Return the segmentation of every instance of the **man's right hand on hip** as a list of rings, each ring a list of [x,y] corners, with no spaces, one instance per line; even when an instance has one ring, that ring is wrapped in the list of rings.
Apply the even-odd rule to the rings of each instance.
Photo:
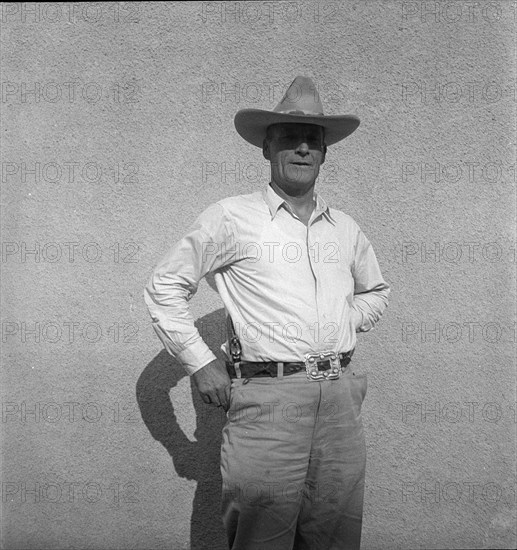
[[[199,392],[202,398],[205,403],[214,405],[218,407],[221,406],[226,412],[230,407],[230,392],[231,380],[227,372],[225,364],[222,360],[216,359],[195,372],[192,376]]]

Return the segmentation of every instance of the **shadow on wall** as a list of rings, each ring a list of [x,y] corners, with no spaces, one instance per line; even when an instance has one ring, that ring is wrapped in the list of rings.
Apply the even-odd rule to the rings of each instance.
[[[191,442],[182,431],[176,419],[169,393],[186,374],[181,365],[163,349],[146,367],[137,381],[136,394],[142,417],[152,436],[162,444],[171,456],[173,465],[178,475],[184,478],[197,481],[191,520],[191,550],[224,550],[228,548],[221,517],[221,489],[220,458],[221,434],[226,418],[224,411],[207,405],[203,402],[195,386],[191,380],[192,399],[196,415],[195,442]],[[224,340],[225,314],[224,309],[220,309],[196,321],[196,325],[206,343],[220,359],[224,359],[224,355],[219,349]]]

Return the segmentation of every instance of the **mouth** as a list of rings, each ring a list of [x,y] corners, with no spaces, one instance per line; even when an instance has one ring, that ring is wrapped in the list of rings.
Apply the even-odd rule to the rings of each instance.
[[[313,165],[312,164],[307,162],[299,161],[291,162],[291,164],[298,166],[305,166],[309,167]]]

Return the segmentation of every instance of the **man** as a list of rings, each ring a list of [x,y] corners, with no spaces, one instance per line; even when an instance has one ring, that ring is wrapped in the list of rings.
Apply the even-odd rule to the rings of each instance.
[[[352,115],[324,116],[320,99],[310,78],[298,76],[273,112],[247,108],[238,112],[234,120],[237,131],[247,142],[262,148],[264,157],[271,162],[271,182],[260,192],[223,199],[205,210],[187,233],[156,268],[144,294],[158,337],[191,375],[205,403],[226,409],[228,420],[222,434],[221,469],[223,480],[223,519],[232,550],[330,550],[360,548],[365,466],[365,444],[360,411],[366,391],[366,375],[356,375],[349,365],[358,332],[370,330],[386,308],[389,288],[383,279],[371,245],[352,218],[329,207],[313,190],[328,147],[355,131],[360,121]],[[228,314],[229,337],[224,347],[228,360],[225,364],[217,360],[196,331],[187,304],[202,277],[214,271],[216,284]]]

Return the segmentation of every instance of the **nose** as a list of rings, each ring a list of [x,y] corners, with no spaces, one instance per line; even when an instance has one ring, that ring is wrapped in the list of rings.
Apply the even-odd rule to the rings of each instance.
[[[303,141],[297,146],[296,151],[296,152],[301,154],[304,155],[308,154],[309,150],[309,147],[306,141]]]

